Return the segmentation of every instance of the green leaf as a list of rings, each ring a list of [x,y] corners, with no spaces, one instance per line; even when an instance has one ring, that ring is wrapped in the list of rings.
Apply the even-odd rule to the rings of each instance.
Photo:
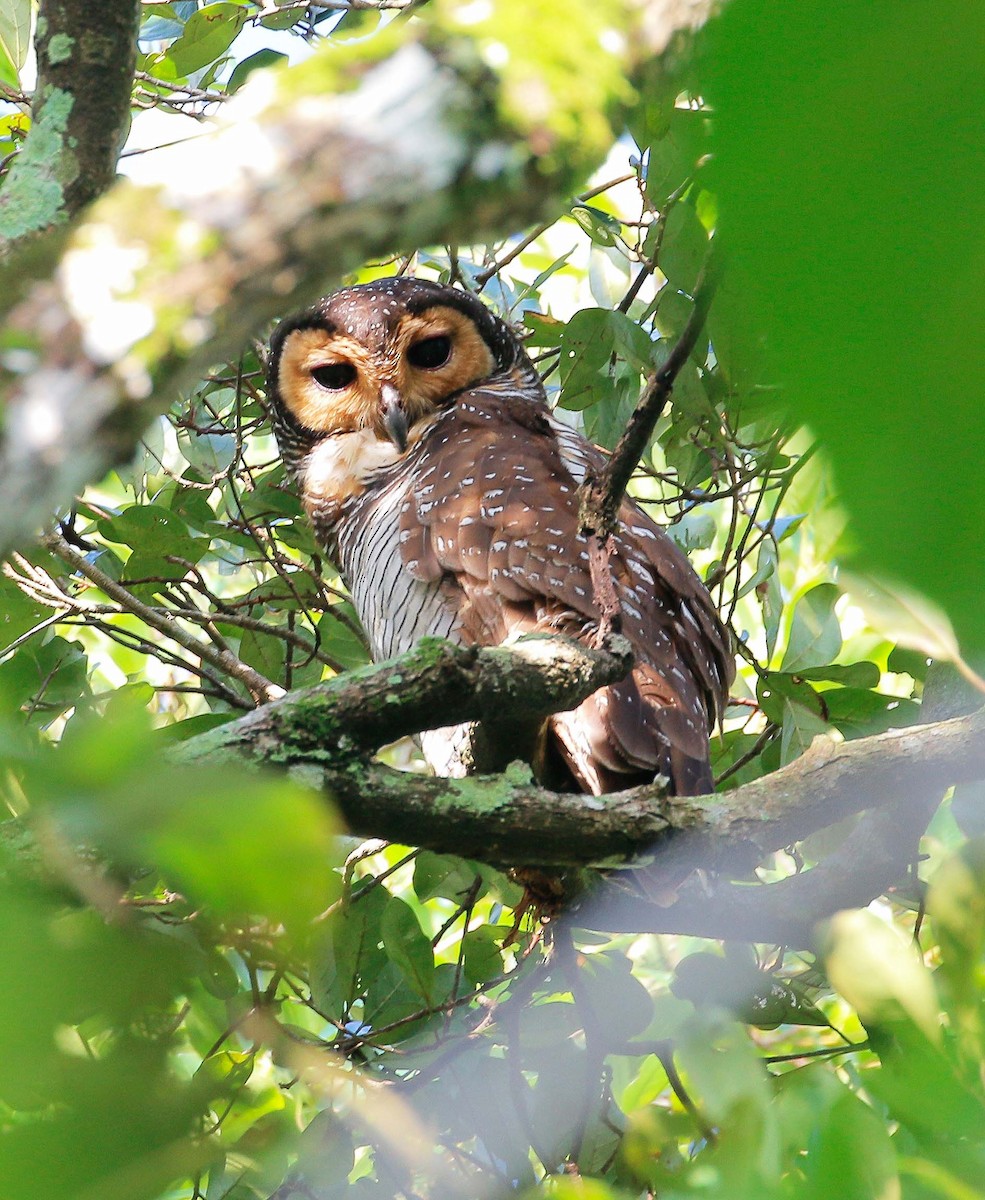
[[[632,972],[632,963],[625,955],[599,952],[583,956],[578,972],[576,998],[582,1002],[587,1002],[596,1020],[612,1035],[619,1045],[649,1028],[653,1014],[653,1001],[648,991]]]
[[[933,920],[941,948],[941,968],[949,982],[952,993],[962,1005],[978,1007],[977,975],[985,946],[985,840],[978,838],[945,861],[935,874],[927,898],[927,911]]]
[[[714,516],[706,510],[694,509],[679,520],[666,527],[666,531],[687,554],[697,549],[707,549],[711,547],[717,533],[717,526]]]
[[[475,863],[449,855],[440,855],[422,849],[414,862],[414,889],[420,901],[424,902],[431,899],[440,898],[461,902],[475,883],[480,870]],[[476,898],[483,893],[484,888],[476,894]]]
[[[726,1118],[739,1105],[763,1112],[770,1101],[764,1068],[745,1030],[740,1026],[713,1013],[698,1013],[690,1020],[681,1033],[676,1055],[679,1066],[694,1086],[693,1096],[710,1119],[717,1122]]]
[[[129,712],[112,720],[95,717],[72,722],[58,752],[36,765],[32,778],[38,804],[44,802],[72,844],[88,844],[127,866],[155,865],[172,885],[223,919],[241,920],[255,915],[285,926],[293,938],[305,937],[310,920],[329,906],[338,883],[331,869],[335,856],[333,823],[323,800],[284,778],[261,776],[231,765],[202,767],[183,766],[157,753],[145,710],[135,703]]]
[[[312,948],[311,985],[313,1001],[321,1011],[334,1014],[347,1010],[358,994],[360,985],[376,977],[386,964],[386,953],[380,948],[382,919],[389,900],[388,894],[382,886],[376,886],[346,903],[332,917],[328,928]]]
[[[318,624],[318,632],[322,651],[345,669],[350,669],[365,665],[370,661],[368,648],[351,627],[335,617],[333,613],[337,611],[347,615],[357,628],[359,624],[353,606],[348,602],[339,602],[331,607],[321,617]]]
[[[779,577],[777,549],[772,539],[766,538],[761,546],[757,562],[756,576],[762,575],[762,580],[757,585],[757,595],[762,610],[768,658],[772,658],[776,645],[783,608],[782,590]]]
[[[275,680],[280,678],[284,668],[286,647],[284,640],[276,635],[253,630],[242,631],[239,655],[243,662],[252,667],[268,679]]]
[[[674,205],[667,217],[659,254],[658,265],[670,284],[679,290],[693,295],[697,279],[708,252],[708,235],[690,204],[682,200]]]
[[[806,750],[815,736],[829,732],[831,728],[825,718],[822,700],[810,685],[798,677],[779,672],[764,672],[757,683],[757,693],[760,704],[768,718],[782,729],[780,750],[782,763],[790,762]]]
[[[464,959],[464,975],[474,985],[482,984],[503,974],[504,968],[501,945],[508,931],[495,926],[483,925],[467,932],[461,942]]]
[[[298,9],[289,8],[267,14],[261,17],[260,24],[265,28],[276,30],[283,30],[293,28],[302,18],[298,16]]]
[[[287,61],[288,55],[267,48],[263,48],[238,63],[229,78],[226,89],[229,94],[234,94],[246,81],[254,71],[262,69]],[[296,12],[292,10],[277,15],[288,18],[292,24],[297,22]],[[261,24],[267,24],[266,20],[262,20]]]
[[[345,1186],[355,1161],[355,1152],[352,1133],[335,1113],[322,1111],[313,1118],[301,1136],[297,1172],[304,1179],[316,1181],[320,1193],[330,1188]]]
[[[686,957],[678,964],[672,988],[674,995],[689,1000],[697,1007],[719,1007],[734,1013],[745,1023],[764,1029],[772,1029],[783,1023],[818,1026],[827,1026],[829,1022],[800,987],[761,969],[751,960],[743,961],[706,952],[697,952]]]
[[[598,208],[587,204],[577,204],[571,210],[571,215],[583,229],[587,232],[593,243],[603,246],[613,246],[622,228],[621,222],[609,214]]]
[[[804,679],[835,682],[847,687],[870,689],[877,687],[881,678],[881,671],[876,663],[865,661],[851,664],[832,664],[796,670],[796,674]]]
[[[90,692],[88,677],[88,660],[80,644],[55,635],[43,643],[33,640],[0,667],[0,707],[15,710],[24,704],[48,723],[56,711],[71,707]]]
[[[842,644],[841,629],[834,609],[840,594],[838,587],[830,582],[813,587],[801,597],[795,608],[788,643],[781,666],[783,672],[798,673],[804,669],[829,664],[840,651]]]
[[[708,117],[705,112],[684,108],[673,108],[664,137],[649,143],[646,178],[647,195],[658,210],[662,209],[669,196],[681,186],[696,171],[698,160],[706,150]]]
[[[906,647],[897,645],[890,652],[887,662],[887,668],[890,672],[908,674],[916,681],[920,682],[925,681],[930,663],[930,656],[923,652],[907,649]]]
[[[847,687],[824,692],[824,697],[828,718],[845,736],[850,738],[866,736],[893,728],[900,728],[919,720],[920,706],[910,700],[867,690]]]
[[[564,408],[581,410],[597,402],[599,385],[614,356],[620,357],[640,374],[648,368],[651,352],[651,341],[637,323],[621,312],[598,308],[587,308],[576,312],[560,333],[561,359],[559,365],[562,387],[559,403]]]
[[[976,838],[985,835],[985,780],[976,783],[959,785],[954,790],[950,807],[951,814],[963,834],[969,838]]]
[[[384,912],[381,928],[383,944],[388,957],[398,968],[406,981],[415,993],[429,1005],[434,996],[434,957],[429,938],[423,932],[412,908],[404,901],[396,897],[391,897]]]
[[[872,577],[842,572],[841,576],[844,587],[853,602],[863,610],[873,627],[902,647],[920,652],[924,657],[958,663],[961,657],[953,629],[947,615],[924,597],[897,583],[892,584]]]
[[[207,539],[191,537],[185,522],[177,513],[158,505],[133,505],[112,518],[103,518],[98,523],[99,532],[108,541],[125,544],[148,559],[170,555],[197,562],[206,551],[209,544]]]
[[[169,48],[167,55],[179,76],[185,77],[207,66],[223,55],[230,46],[247,20],[249,15],[246,9],[239,4],[227,3],[210,3],[192,15],[185,24],[184,32]]]
[[[21,636],[51,615],[51,610],[30,598],[11,580],[5,577],[0,577],[0,652]]]
[[[0,0],[0,47],[17,73],[25,64],[30,42],[31,12],[31,0]]]

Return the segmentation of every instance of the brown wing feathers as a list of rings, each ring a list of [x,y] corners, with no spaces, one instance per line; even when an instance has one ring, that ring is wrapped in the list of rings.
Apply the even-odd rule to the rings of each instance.
[[[580,638],[592,633],[599,614],[593,598],[586,542],[579,532],[577,488],[546,415],[528,402],[506,401],[491,388],[480,388],[445,412],[419,445],[413,480],[400,514],[401,551],[407,570],[423,581],[444,577],[460,594],[460,627],[464,641],[493,644],[533,630],[555,629]],[[664,773],[682,795],[711,790],[707,760],[708,734],[727,675],[725,639],[704,589],[679,550],[637,506],[626,503],[612,564],[627,634],[638,659],[631,677],[594,695],[572,714],[561,714],[550,723],[560,752],[579,785],[598,794]],[[688,645],[699,634],[713,649],[695,652]]]

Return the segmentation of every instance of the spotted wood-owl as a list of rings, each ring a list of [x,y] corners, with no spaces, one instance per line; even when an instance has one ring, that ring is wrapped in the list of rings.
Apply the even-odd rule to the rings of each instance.
[[[597,631],[600,612],[593,596],[587,544],[579,529],[578,484],[605,463],[595,446],[551,414],[541,380],[514,331],[469,293],[419,279],[393,278],[340,290],[280,324],[271,341],[267,382],[273,425],[286,467],[297,482],[316,535],[338,567],[350,591],[376,660],[399,654],[427,634],[466,644],[496,645],[534,631],[559,632],[587,642]],[[544,754],[584,791],[599,794],[665,775],[678,795],[710,792],[709,735],[734,673],[729,641],[707,591],[677,546],[636,503],[626,500],[610,561],[625,632],[636,660],[626,679],[598,691],[576,709],[553,716],[543,731]],[[423,739],[425,755],[440,775],[464,771],[460,736],[440,731]]]

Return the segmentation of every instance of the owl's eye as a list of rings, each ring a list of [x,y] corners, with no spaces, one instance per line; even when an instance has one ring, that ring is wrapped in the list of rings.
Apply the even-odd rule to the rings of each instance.
[[[440,367],[448,361],[451,349],[451,337],[444,335],[440,335],[421,340],[411,345],[407,351],[407,360],[415,367],[429,369]]]
[[[340,390],[346,388],[355,381],[357,373],[355,367],[348,363],[341,362],[327,364],[314,368],[311,372],[312,377],[319,386],[328,390]]]

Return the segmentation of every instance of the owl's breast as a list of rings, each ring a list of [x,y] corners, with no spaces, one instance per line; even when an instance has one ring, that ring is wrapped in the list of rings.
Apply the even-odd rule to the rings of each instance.
[[[373,659],[380,660],[403,653],[424,636],[444,637],[460,641],[456,607],[450,603],[441,580],[421,581],[410,574],[401,555],[399,522],[401,509],[414,480],[417,455],[413,449],[394,466],[376,472],[362,492],[344,502],[328,543],[351,594],[355,607],[369,639]]]

